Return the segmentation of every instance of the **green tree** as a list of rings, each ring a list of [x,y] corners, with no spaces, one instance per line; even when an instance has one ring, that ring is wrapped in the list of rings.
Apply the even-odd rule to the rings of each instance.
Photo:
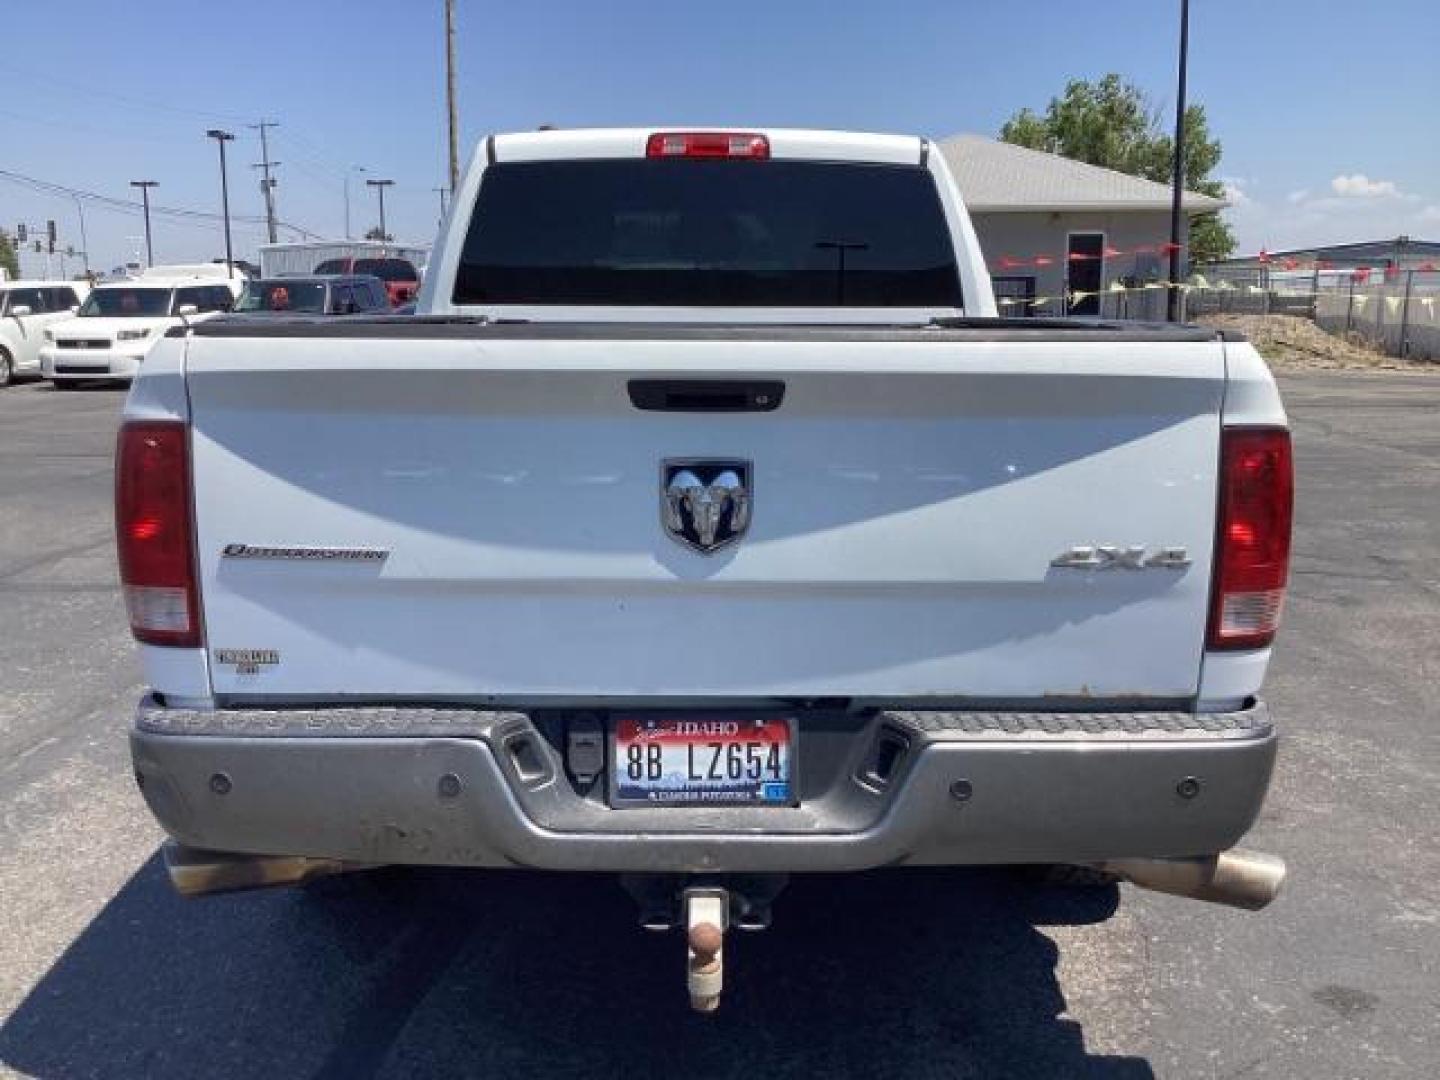
[[[0,230],[0,268],[7,270],[10,278],[18,278],[20,274],[18,255],[10,236],[4,230]]]
[[[1162,127],[1159,111],[1139,88],[1111,72],[1095,83],[1083,80],[1070,80],[1062,97],[1052,98],[1043,116],[1023,107],[1004,124],[999,135],[1002,141],[1041,150],[1167,184],[1171,181],[1174,140]],[[1184,166],[1186,189],[1217,197],[1223,195],[1223,185],[1209,175],[1219,165],[1222,149],[1219,141],[1210,137],[1203,105],[1187,106]],[[1211,262],[1225,257],[1235,249],[1235,239],[1228,225],[1215,212],[1191,217],[1190,254],[1195,262]]]

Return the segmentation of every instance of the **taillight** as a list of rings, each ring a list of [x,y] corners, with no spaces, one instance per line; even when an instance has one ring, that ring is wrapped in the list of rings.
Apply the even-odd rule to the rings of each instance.
[[[1287,430],[1234,428],[1222,432],[1217,544],[1208,643],[1211,649],[1248,649],[1269,645],[1278,627],[1288,571],[1293,507],[1293,472],[1290,435]]]
[[[770,155],[770,145],[766,136],[754,133],[720,132],[663,132],[649,135],[646,152],[648,158],[720,158],[767,159]]]
[[[116,528],[121,581],[133,634],[141,642],[180,647],[200,646],[198,594],[196,584],[191,513],[188,435],[185,423],[176,421],[136,421],[123,424],[118,434],[116,464]]]

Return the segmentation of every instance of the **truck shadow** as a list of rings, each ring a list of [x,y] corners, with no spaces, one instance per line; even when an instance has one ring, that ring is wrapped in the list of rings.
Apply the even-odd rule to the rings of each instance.
[[[635,930],[633,907],[610,876],[554,876],[528,873],[388,872],[325,883],[324,887],[185,902],[172,895],[157,856],[146,863],[62,956],[0,1030],[0,1064],[37,1077],[474,1076],[1056,1076],[1151,1077],[1144,1060],[1087,1055],[1081,1026],[1068,1018],[1055,974],[1057,950],[1036,926],[1101,922],[1117,908],[1117,891],[1064,892],[1027,886],[1008,871],[919,870],[798,878],[777,903],[773,931],[727,938],[727,993],[719,1015],[701,1018],[687,1010],[680,937]]]

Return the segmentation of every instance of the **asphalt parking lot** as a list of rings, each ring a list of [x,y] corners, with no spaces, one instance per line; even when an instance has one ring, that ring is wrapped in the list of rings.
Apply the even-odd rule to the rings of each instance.
[[[183,901],[171,894],[155,853],[160,837],[132,786],[123,735],[139,685],[112,566],[109,460],[122,393],[112,388],[60,394],[34,383],[0,392],[0,1070],[43,1077],[415,1076],[815,1076],[1415,1077],[1440,1075],[1440,708],[1440,378],[1315,373],[1283,383],[1297,438],[1299,505],[1289,612],[1267,692],[1286,737],[1275,788],[1249,844],[1289,860],[1292,885],[1269,911],[1253,915],[1125,889],[1082,894],[1037,889],[1005,871],[897,871],[796,882],[777,904],[775,929],[731,941],[726,1004],[714,1020],[688,1014],[680,941],[635,930],[631,906],[609,879],[426,871],[316,889]]]

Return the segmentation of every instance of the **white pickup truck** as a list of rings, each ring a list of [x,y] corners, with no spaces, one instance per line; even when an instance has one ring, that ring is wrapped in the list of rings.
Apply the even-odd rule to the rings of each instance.
[[[141,368],[126,405],[116,469],[119,552],[125,595],[150,685],[130,732],[137,781],[166,832],[172,880],[187,894],[282,882],[383,863],[621,872],[650,927],[687,929],[694,1003],[714,1007],[726,926],[763,927],[785,874],[933,864],[1062,864],[1189,896],[1259,908],[1284,878],[1279,859],[1231,850],[1255,819],[1270,779],[1277,738],[1259,694],[1283,597],[1290,541],[1291,457],[1285,414],[1265,364],[1245,341],[1190,326],[998,318],[976,236],[942,158],[921,138],[762,129],[748,132],[608,130],[495,135],[477,152],[437,247],[415,317],[252,319],[233,315],[170,331]]]

